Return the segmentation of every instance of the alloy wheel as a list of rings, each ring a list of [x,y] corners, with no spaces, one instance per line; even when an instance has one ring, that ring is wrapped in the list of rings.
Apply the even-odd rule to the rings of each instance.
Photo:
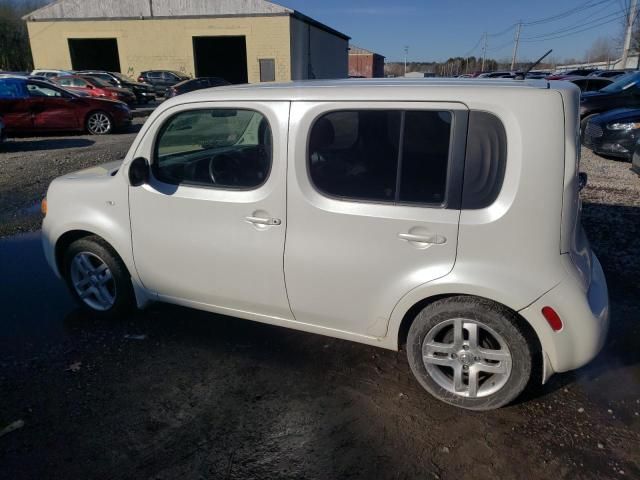
[[[486,397],[500,390],[508,381],[512,368],[512,355],[503,337],[494,330],[479,321],[462,318],[455,318],[438,323],[425,336],[422,346],[422,357],[427,372],[440,387],[455,395],[470,398]]]
[[[111,129],[111,122],[108,116],[103,113],[98,112],[91,115],[88,120],[88,129],[91,133],[100,134],[104,134],[108,133]]]
[[[73,257],[70,270],[71,281],[76,293],[85,304],[94,310],[103,311],[109,310],[114,305],[116,298],[116,286],[111,271],[107,265],[101,258],[94,254],[89,252],[80,252]]]

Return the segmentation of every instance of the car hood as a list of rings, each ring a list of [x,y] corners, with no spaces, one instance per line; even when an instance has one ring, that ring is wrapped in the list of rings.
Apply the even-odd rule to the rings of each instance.
[[[619,109],[615,109],[604,113],[597,116],[597,117],[593,119],[599,123],[612,123],[621,122],[640,121],[640,109],[621,108]]]
[[[122,164],[123,160],[119,160],[117,161],[107,162],[96,166],[74,172],[68,174],[63,176],[62,178],[69,179],[83,178],[96,177],[102,177],[110,175],[114,175],[119,169]]]

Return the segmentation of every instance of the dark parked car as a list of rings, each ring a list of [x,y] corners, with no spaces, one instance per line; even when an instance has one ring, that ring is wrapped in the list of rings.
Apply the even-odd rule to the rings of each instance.
[[[117,72],[112,72],[96,70],[84,70],[82,71],[76,72],[77,74],[86,75],[103,80],[118,88],[123,88],[131,90],[136,97],[137,103],[144,104],[148,103],[156,99],[155,91],[152,85],[135,81],[135,80],[127,76]]]
[[[86,75],[69,75],[67,76],[60,76],[50,80],[54,83],[63,87],[64,89],[76,92],[82,91],[93,97],[99,97],[122,101],[130,105],[136,103],[136,98],[132,91],[128,89],[116,87],[105,81]]]
[[[581,69],[575,69],[563,72],[555,73],[547,77],[548,80],[561,80],[571,76],[586,76],[594,72],[598,71],[598,69],[592,68],[583,68]]]
[[[635,146],[634,151],[632,157],[632,161],[631,170],[640,175],[640,141],[638,141]]]
[[[575,84],[580,88],[581,92],[597,91],[613,83],[613,80],[607,78],[603,78],[586,76],[576,76],[574,77],[568,77],[562,80],[564,81],[568,81]]]
[[[168,98],[172,97],[192,91],[206,88],[230,85],[228,81],[218,77],[200,77],[200,78],[185,80],[173,86],[168,88],[165,96]]]
[[[621,70],[600,70],[592,73],[588,76],[593,77],[610,78],[614,79],[628,73],[636,71],[634,70],[625,70],[619,69]]]
[[[0,144],[4,142],[6,136],[5,127],[4,123],[2,118],[0,116]]]
[[[131,124],[131,112],[126,104],[118,101],[80,96],[47,82],[16,78],[0,79],[0,114],[4,121],[7,134],[53,131],[87,131],[92,134],[106,134]]]
[[[640,109],[615,109],[602,114],[591,116],[586,123],[582,137],[582,142],[584,146],[599,154],[627,159],[631,159],[636,144],[640,136]]]
[[[633,72],[622,76],[609,85],[596,92],[585,92],[581,95],[580,106],[581,131],[583,131],[589,118],[593,115],[601,113],[618,108],[640,108],[640,72]]]
[[[143,71],[138,78],[138,82],[144,82],[150,84],[154,87],[156,94],[164,97],[168,88],[191,78],[183,73],[173,71],[163,70],[153,70],[151,71]]]

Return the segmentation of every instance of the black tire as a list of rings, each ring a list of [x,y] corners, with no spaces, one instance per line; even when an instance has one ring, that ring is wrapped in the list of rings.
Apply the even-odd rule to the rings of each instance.
[[[93,135],[106,135],[112,133],[114,130],[113,120],[109,114],[103,111],[93,111],[86,117],[85,126],[87,132]]]
[[[527,340],[526,336],[518,326],[518,320],[513,312],[502,306],[487,300],[470,296],[456,296],[437,301],[425,307],[415,318],[408,332],[407,345],[408,362],[416,378],[423,387],[436,398],[452,405],[471,410],[489,410],[501,407],[511,402],[521,394],[530,380],[533,365],[534,349]],[[459,318],[466,319],[488,327],[500,336],[507,346],[511,355],[510,375],[504,375],[506,381],[496,392],[474,398],[446,389],[430,375],[424,362],[422,349],[424,340],[432,329],[439,328],[444,322]],[[445,367],[434,367],[445,373],[454,371]],[[483,380],[491,382],[492,376]],[[463,355],[457,355],[457,360]]]
[[[588,122],[590,119],[597,115],[598,114],[590,114],[583,118],[580,122],[580,138],[582,139],[585,130]]]
[[[97,236],[88,236],[77,240],[70,244],[63,257],[63,275],[70,292],[78,304],[84,309],[99,317],[108,318],[116,318],[130,312],[135,307],[135,297],[129,272],[121,259],[112,247],[104,240]],[[112,291],[114,300],[112,306],[101,310],[93,307],[81,297],[73,282],[72,262],[80,254],[84,254],[100,260],[107,266],[111,276],[108,287]]]

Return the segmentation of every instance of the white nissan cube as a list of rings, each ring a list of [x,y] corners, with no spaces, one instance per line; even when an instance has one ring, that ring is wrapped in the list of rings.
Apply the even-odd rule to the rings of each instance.
[[[43,241],[47,260],[82,306],[102,316],[116,316],[156,300],[396,350],[405,344],[409,365],[419,383],[438,400],[477,411],[497,408],[514,400],[531,380],[544,383],[553,373],[579,368],[594,358],[603,344],[609,323],[608,293],[603,271],[581,228],[578,120],[579,90],[569,83],[540,81],[403,79],[399,80],[340,80],[222,87],[194,92],[164,102],[145,123],[123,161],[63,176],[51,183],[44,206]]]

